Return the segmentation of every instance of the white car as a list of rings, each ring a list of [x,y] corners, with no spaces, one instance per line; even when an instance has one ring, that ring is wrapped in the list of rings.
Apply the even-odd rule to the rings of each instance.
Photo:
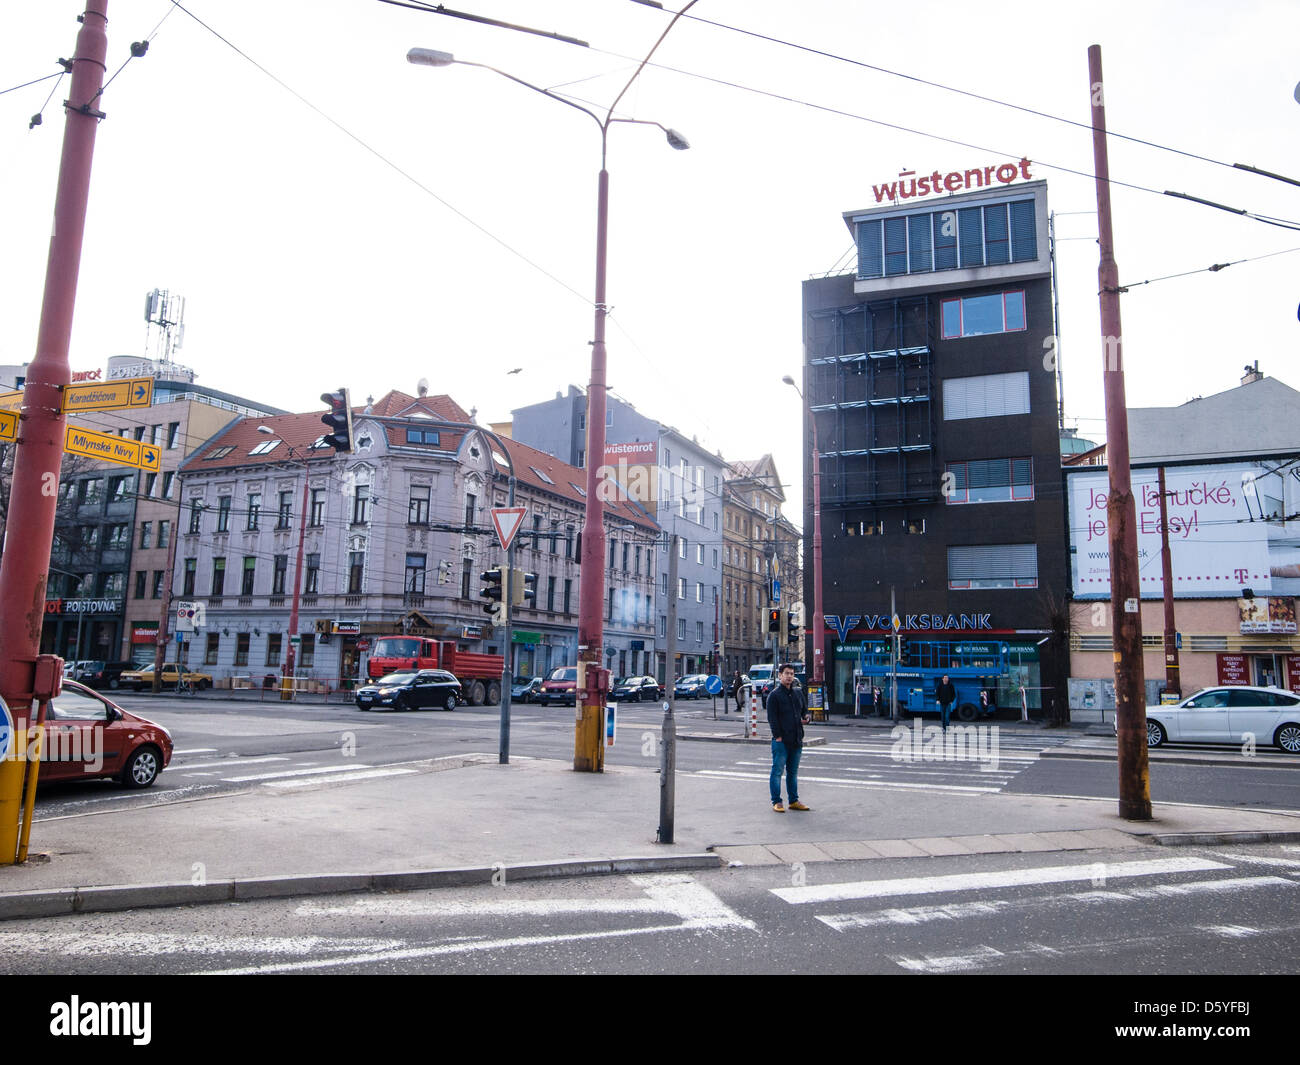
[[[1300,696],[1278,688],[1239,686],[1205,688],[1173,705],[1146,707],[1148,748],[1158,747],[1167,742],[1240,744],[1251,734],[1259,745],[1273,744],[1288,753],[1300,754]]]

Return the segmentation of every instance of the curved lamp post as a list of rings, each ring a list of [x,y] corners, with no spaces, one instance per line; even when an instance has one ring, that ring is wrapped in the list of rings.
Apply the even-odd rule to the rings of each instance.
[[[614,117],[614,110],[674,24],[698,0],[692,0],[679,11],[610,106],[604,117],[573,101],[489,65],[458,60],[450,53],[415,47],[406,54],[411,64],[440,67],[454,64],[485,69],[589,116],[599,128],[601,140],[601,166],[598,184],[594,337],[588,393],[585,515],[581,542],[578,641],[580,676],[574,762],[574,771],[603,772],[604,749],[603,724],[604,694],[598,692],[590,699],[584,698],[581,680],[586,670],[602,668],[605,541],[599,471],[604,451],[607,395],[605,326],[607,314],[606,283],[608,202],[607,140],[610,127],[616,123],[652,125],[662,129],[671,148],[685,151],[690,145],[680,133],[653,121]]]

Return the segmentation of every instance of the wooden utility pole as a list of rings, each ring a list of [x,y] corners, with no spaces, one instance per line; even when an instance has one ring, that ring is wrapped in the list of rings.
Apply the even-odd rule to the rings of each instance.
[[[1114,255],[1101,53],[1100,45],[1092,45],[1088,51],[1100,251],[1099,288],[1109,485],[1107,504],[1111,578],[1112,627],[1117,715],[1120,816],[1130,820],[1151,820],[1145,709],[1145,698],[1135,504],[1132,493],[1117,265]]]

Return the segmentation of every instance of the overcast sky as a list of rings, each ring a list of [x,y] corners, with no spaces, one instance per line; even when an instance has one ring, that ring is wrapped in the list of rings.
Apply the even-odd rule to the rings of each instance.
[[[73,370],[100,368],[112,354],[145,354],[144,295],[157,286],[186,297],[186,340],[177,357],[206,384],[296,411],[315,409],[321,391],[348,386],[356,402],[427,379],[487,423],[589,378],[598,132],[591,119],[482,69],[408,66],[408,47],[434,47],[607,108],[669,17],[630,0],[457,0],[456,8],[583,39],[590,49],[370,0],[185,0],[109,0],[109,74],[126,60],[131,42],[152,36],[148,55],[130,62],[104,93],[71,355]],[[1087,46],[1102,44],[1110,130],[1203,156],[1300,177],[1299,3],[1271,2],[998,3],[700,0],[689,14],[853,60],[854,64],[682,18],[654,58],[684,73],[647,68],[619,111],[681,130],[692,150],[673,152],[654,127],[617,125],[610,136],[609,380],[617,395],[735,460],[773,453],[792,502],[802,488],[797,398],[780,377],[801,373],[800,282],[853,267],[843,212],[872,205],[871,187],[907,171],[959,170],[1027,156],[1058,214],[1061,332],[1067,418],[1087,437],[1102,430],[1095,196],[1092,173],[1090,131],[897,76],[902,73],[1088,124]],[[1122,301],[1130,405],[1168,405],[1235,386],[1247,361],[1299,388],[1300,252],[1134,288]],[[28,362],[34,352],[68,80],[62,80],[36,129],[27,126],[57,83],[52,80],[0,95],[0,363]],[[1141,190],[1113,189],[1119,277],[1127,284],[1300,247],[1300,233]],[[1174,189],[1275,218],[1300,221],[1300,188],[1152,147],[1112,140],[1111,178],[1153,190]],[[74,47],[80,0],[5,1],[0,7],[0,90],[49,74]]]

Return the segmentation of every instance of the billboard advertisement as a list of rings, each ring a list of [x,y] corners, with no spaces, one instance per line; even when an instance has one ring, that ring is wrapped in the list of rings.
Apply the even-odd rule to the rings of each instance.
[[[1295,634],[1297,630],[1295,611],[1295,602],[1293,598],[1268,597],[1238,600],[1240,620],[1240,633],[1245,634],[1259,634],[1264,633]]]
[[[1287,522],[1284,517],[1300,509],[1300,481],[1274,463],[1226,463],[1166,468],[1167,511],[1175,598],[1240,597],[1247,587],[1260,596],[1300,594],[1300,522]],[[1110,556],[1107,511],[1108,473],[1104,470],[1067,472],[1072,586],[1076,598],[1110,598]],[[1160,499],[1157,468],[1133,469],[1132,484],[1135,497],[1140,589],[1143,599],[1162,598]]]
[[[658,445],[656,441],[607,443],[604,449],[603,461],[600,473],[602,484],[602,499],[611,502],[634,500],[643,505],[652,514],[656,513],[655,501],[657,497],[658,473]]]

